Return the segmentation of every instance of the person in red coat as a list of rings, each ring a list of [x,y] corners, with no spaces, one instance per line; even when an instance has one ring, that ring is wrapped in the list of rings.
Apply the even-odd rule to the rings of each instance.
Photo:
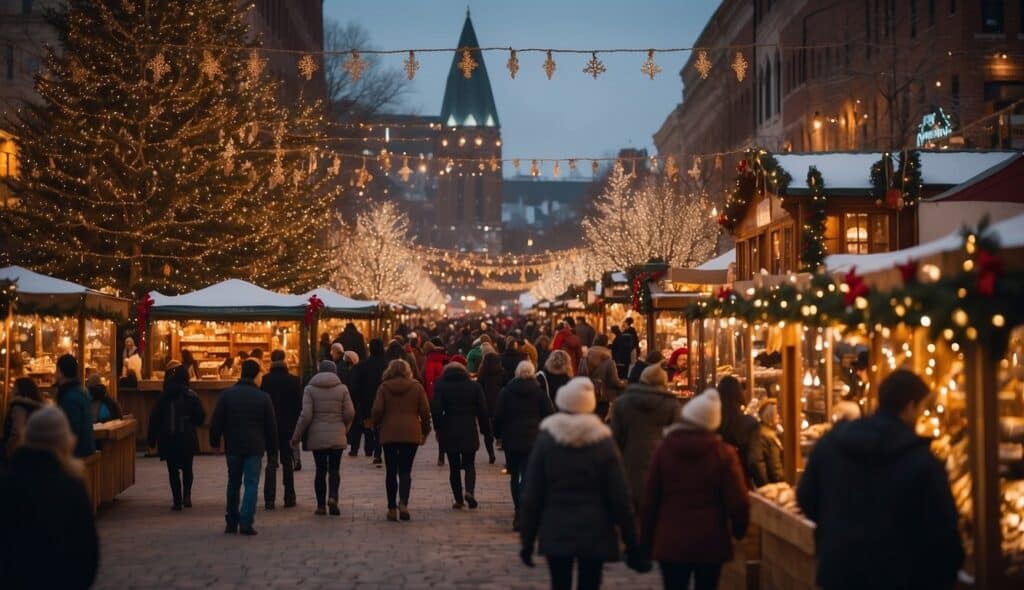
[[[709,389],[687,402],[682,411],[682,421],[668,429],[651,462],[642,505],[642,542],[654,560],[659,561],[665,589],[690,588],[690,578],[695,578],[695,590],[712,590],[716,588],[723,564],[733,558],[731,537],[739,540],[745,535],[749,520],[750,505],[744,474],[736,450],[714,433],[721,423],[721,401],[717,390]]]
[[[551,350],[563,350],[567,352],[572,359],[571,367],[578,367],[582,357],[582,346],[581,341],[574,331],[575,323],[573,319],[567,316],[563,320],[562,327],[555,336]]]
[[[443,372],[444,367],[449,361],[443,347],[439,345],[439,341],[435,338],[434,340],[426,342],[424,346],[425,354],[423,365],[423,375],[425,390],[429,399],[433,400],[433,393],[434,383],[439,379]]]

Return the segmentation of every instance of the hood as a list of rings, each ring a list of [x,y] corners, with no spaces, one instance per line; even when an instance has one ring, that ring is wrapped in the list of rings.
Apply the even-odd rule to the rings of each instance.
[[[559,412],[546,417],[540,424],[540,430],[549,433],[558,444],[575,448],[585,447],[602,441],[611,438],[612,433],[609,427],[599,418],[594,414],[572,414]]]
[[[381,383],[380,388],[391,395],[402,396],[412,391],[417,383],[409,379],[402,377],[397,377],[386,380]]]
[[[468,373],[464,368],[462,369],[455,367],[448,367],[443,370],[442,377],[445,381],[459,382],[464,381],[468,381],[470,378]]]
[[[838,424],[832,430],[831,437],[842,453],[856,461],[868,461],[891,458],[901,455],[920,446],[927,446],[929,441],[916,435],[913,429],[894,416],[880,412],[870,417]]]
[[[20,396],[13,396],[8,404],[12,407],[16,405],[33,409],[38,409],[44,407],[44,403],[28,397]]]
[[[652,386],[644,384],[635,383],[628,385],[623,395],[632,406],[644,412],[649,412],[663,408],[666,401],[670,400],[674,401],[675,396],[668,391]]]
[[[613,357],[609,348],[602,346],[593,346],[589,348],[586,356],[588,364],[596,366],[605,360],[609,360]]]
[[[336,386],[341,385],[341,381],[339,377],[336,373],[328,372],[321,372],[314,375],[309,382],[309,386],[325,389],[330,389]]]
[[[680,422],[667,427],[664,431],[664,438],[662,443],[673,455],[688,456],[699,456],[709,453],[720,444],[721,439],[717,434],[684,422]]]
[[[536,393],[540,388],[539,382],[534,378],[513,378],[505,387],[509,394],[525,397]]]

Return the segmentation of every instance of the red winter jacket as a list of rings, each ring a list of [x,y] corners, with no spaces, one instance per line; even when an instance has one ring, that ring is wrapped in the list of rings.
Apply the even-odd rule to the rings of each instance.
[[[642,531],[644,547],[650,550],[652,559],[699,564],[722,564],[733,558],[731,537],[739,539],[745,535],[749,520],[750,504],[744,474],[736,451],[714,433],[678,424],[669,428],[652,459],[642,505]]]
[[[434,384],[441,376],[445,366],[448,362],[448,356],[441,350],[434,350],[426,354],[424,362],[423,378],[426,392],[428,399],[433,400],[433,395]]]
[[[564,327],[556,334],[550,350],[564,350],[569,354],[572,360],[571,367],[578,367],[582,357],[582,345],[579,338],[572,329],[568,327]]]

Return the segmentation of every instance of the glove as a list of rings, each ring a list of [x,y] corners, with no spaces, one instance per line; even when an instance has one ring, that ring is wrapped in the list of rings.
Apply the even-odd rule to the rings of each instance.
[[[646,557],[641,551],[635,549],[631,551],[627,551],[626,558],[626,565],[634,571],[641,574],[650,572],[653,566],[651,560]]]
[[[520,550],[519,556],[524,565],[532,568],[535,567],[532,557],[532,549],[525,547]]]

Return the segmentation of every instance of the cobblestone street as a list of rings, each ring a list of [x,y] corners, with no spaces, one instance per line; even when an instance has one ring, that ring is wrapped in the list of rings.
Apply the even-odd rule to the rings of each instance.
[[[382,469],[375,469],[364,456],[342,458],[341,517],[314,516],[312,454],[303,452],[303,470],[296,474],[299,507],[282,510],[282,491],[278,490],[278,510],[264,511],[261,488],[255,525],[260,534],[253,538],[222,534],[226,469],[223,456],[196,457],[192,510],[171,512],[165,465],[155,458],[138,458],[136,483],[97,516],[102,548],[97,588],[322,588],[543,588],[548,585],[545,560],[535,557],[537,567],[531,570],[518,562],[518,538],[511,530],[512,508],[506,476],[500,475],[501,453],[498,465],[488,465],[485,451],[478,454],[477,510],[452,511],[447,468],[436,466],[436,442],[432,439],[417,455],[410,506],[412,522],[387,522]],[[605,587],[639,589],[660,587],[658,571],[642,576],[632,573],[621,561],[605,567]]]

